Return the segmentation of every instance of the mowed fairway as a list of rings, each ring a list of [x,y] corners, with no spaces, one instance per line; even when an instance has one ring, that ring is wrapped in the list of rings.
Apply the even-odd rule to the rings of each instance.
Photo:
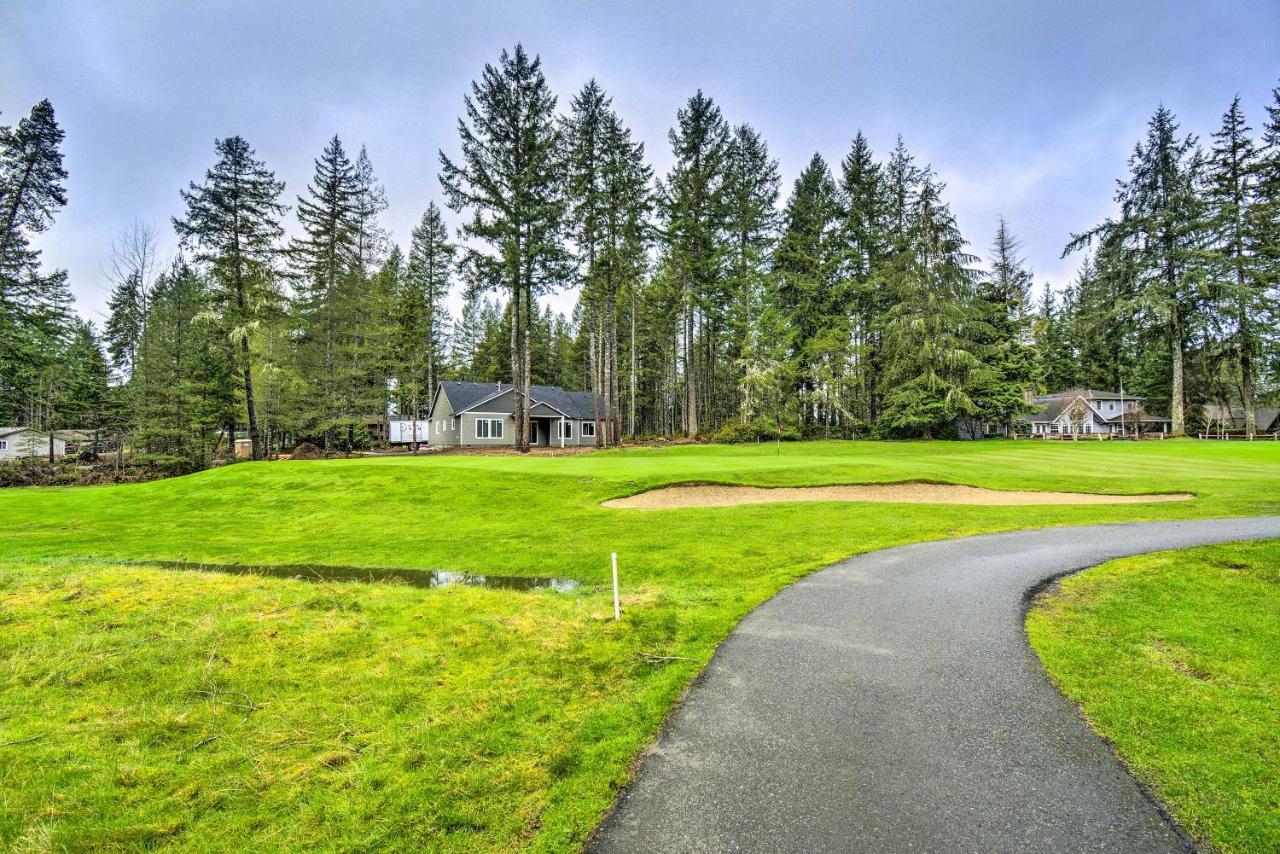
[[[1280,443],[1169,443],[820,443],[774,446],[643,449],[568,457],[461,456],[249,464],[138,486],[7,491],[0,494],[0,845],[31,849],[136,847],[313,849],[572,850],[590,833],[663,716],[739,618],[792,579],[853,553],[924,539],[1035,526],[1280,513]],[[641,512],[602,508],[599,502],[663,484],[691,481],[789,486],[924,480],[1005,489],[1122,493],[1193,492],[1194,501],[1106,506],[980,506],[808,503]],[[399,567],[574,578],[585,584],[575,593],[415,588],[396,584],[320,583],[147,568],[146,560]],[[620,553],[624,620],[611,622],[608,552]]]

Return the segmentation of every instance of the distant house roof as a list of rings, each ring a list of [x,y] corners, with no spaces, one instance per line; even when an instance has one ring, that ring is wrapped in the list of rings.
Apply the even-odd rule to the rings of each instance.
[[[543,404],[572,419],[590,420],[595,417],[592,393],[587,391],[569,391],[557,386],[533,385],[530,389],[532,404]],[[504,383],[487,383],[460,381],[444,381],[439,384],[456,414],[475,408],[486,401],[512,390],[512,385]]]
[[[1076,398],[1057,397],[1037,398],[1036,403],[1045,407],[1041,410],[1028,416],[1028,420],[1032,422],[1052,422],[1058,420]]]
[[[1030,422],[1054,422],[1069,410],[1073,402],[1081,398],[1089,405],[1100,421],[1107,422],[1120,422],[1122,413],[1103,413],[1096,403],[1100,401],[1122,400],[1140,405],[1143,398],[1131,394],[1081,388],[1062,391],[1035,397],[1032,404],[1043,408],[1027,417]],[[1122,416],[1126,418],[1132,417],[1133,412],[1126,412]],[[1147,420],[1161,421],[1168,419],[1152,418],[1148,416]]]
[[[42,436],[47,436],[47,433],[25,426],[8,426],[4,427],[0,427],[0,438],[27,432]]]
[[[1225,407],[1219,404],[1206,404],[1203,408],[1207,418],[1216,421],[1221,420],[1227,422],[1232,428],[1243,428],[1245,424],[1245,415],[1243,406],[1235,406]],[[1269,431],[1277,426],[1277,422],[1280,418],[1280,408],[1275,407],[1255,406],[1255,419],[1258,430]]]
[[[1040,396],[1036,398],[1037,403],[1053,399],[1062,398],[1073,398],[1077,396],[1083,397],[1087,400],[1125,400],[1140,401],[1144,398],[1133,394],[1114,392],[1083,388],[1070,389]]]

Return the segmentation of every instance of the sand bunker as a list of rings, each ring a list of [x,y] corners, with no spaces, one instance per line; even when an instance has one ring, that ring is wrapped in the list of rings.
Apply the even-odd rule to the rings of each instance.
[[[1008,506],[1022,505],[1125,504],[1192,500],[1195,496],[1188,493],[1141,495],[1112,495],[1079,493],[995,490],[968,486],[925,483],[896,483],[772,488],[703,484],[676,485],[659,488],[628,497],[604,501],[605,507],[646,510],[717,507],[772,503],[830,501]]]

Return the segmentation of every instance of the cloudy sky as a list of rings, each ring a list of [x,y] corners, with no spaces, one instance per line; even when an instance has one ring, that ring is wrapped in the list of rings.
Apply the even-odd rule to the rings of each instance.
[[[46,264],[68,268],[82,314],[100,322],[109,285],[103,270],[113,239],[135,219],[158,227],[166,254],[174,248],[168,220],[181,209],[177,190],[210,166],[214,138],[243,134],[283,180],[290,203],[307,182],[314,157],[337,132],[352,151],[365,144],[391,203],[384,221],[401,244],[430,199],[438,199],[437,150],[456,151],[456,123],[470,80],[517,40],[540,57],[562,104],[590,76],[599,80],[647,147],[659,174],[671,163],[666,136],[678,106],[699,87],[718,101],[730,122],[749,122],[763,132],[789,186],[815,150],[835,164],[860,128],[885,155],[898,135],[942,177],[964,233],[982,256],[1001,213],[1020,237],[1038,281],[1064,282],[1078,262],[1058,257],[1069,232],[1089,227],[1108,213],[1115,181],[1152,110],[1162,101],[1174,109],[1186,130],[1207,136],[1237,92],[1256,128],[1280,74],[1280,4],[1274,0],[1034,0],[787,2],[648,1],[442,3],[264,2],[52,2],[13,0],[0,4],[0,122],[12,123],[42,97],[51,99],[65,132],[70,202],[42,243]]]

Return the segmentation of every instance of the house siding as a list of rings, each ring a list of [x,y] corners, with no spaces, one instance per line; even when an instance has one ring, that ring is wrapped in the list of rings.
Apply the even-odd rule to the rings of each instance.
[[[442,388],[437,390],[437,394],[430,415],[430,425],[428,433],[428,445],[439,447],[458,447],[461,443],[458,418],[454,415],[453,408]]]
[[[49,435],[30,430],[20,430],[0,438],[5,445],[4,449],[0,450],[0,460],[14,460],[22,458],[39,457],[48,456]],[[54,441],[54,456],[60,457],[65,455],[65,442],[55,436]]]
[[[428,442],[434,447],[511,447],[515,445],[514,392],[508,389],[500,393],[479,401],[461,413],[457,412],[443,385],[437,389],[430,415]],[[545,435],[541,430],[536,447],[562,447],[558,425],[562,418],[572,425],[572,436],[563,440],[563,447],[594,447],[595,437],[582,437],[582,426],[591,420],[567,417],[554,405],[537,401],[530,413],[546,428]],[[503,423],[503,437],[476,437],[475,422],[477,418],[500,418]]]
[[[505,413],[494,411],[470,410],[456,417],[461,423],[461,442],[462,446],[481,447],[492,447],[515,446],[515,433],[514,416],[509,412]],[[503,423],[503,434],[501,438],[485,437],[476,436],[476,421],[482,419],[501,419]]]

